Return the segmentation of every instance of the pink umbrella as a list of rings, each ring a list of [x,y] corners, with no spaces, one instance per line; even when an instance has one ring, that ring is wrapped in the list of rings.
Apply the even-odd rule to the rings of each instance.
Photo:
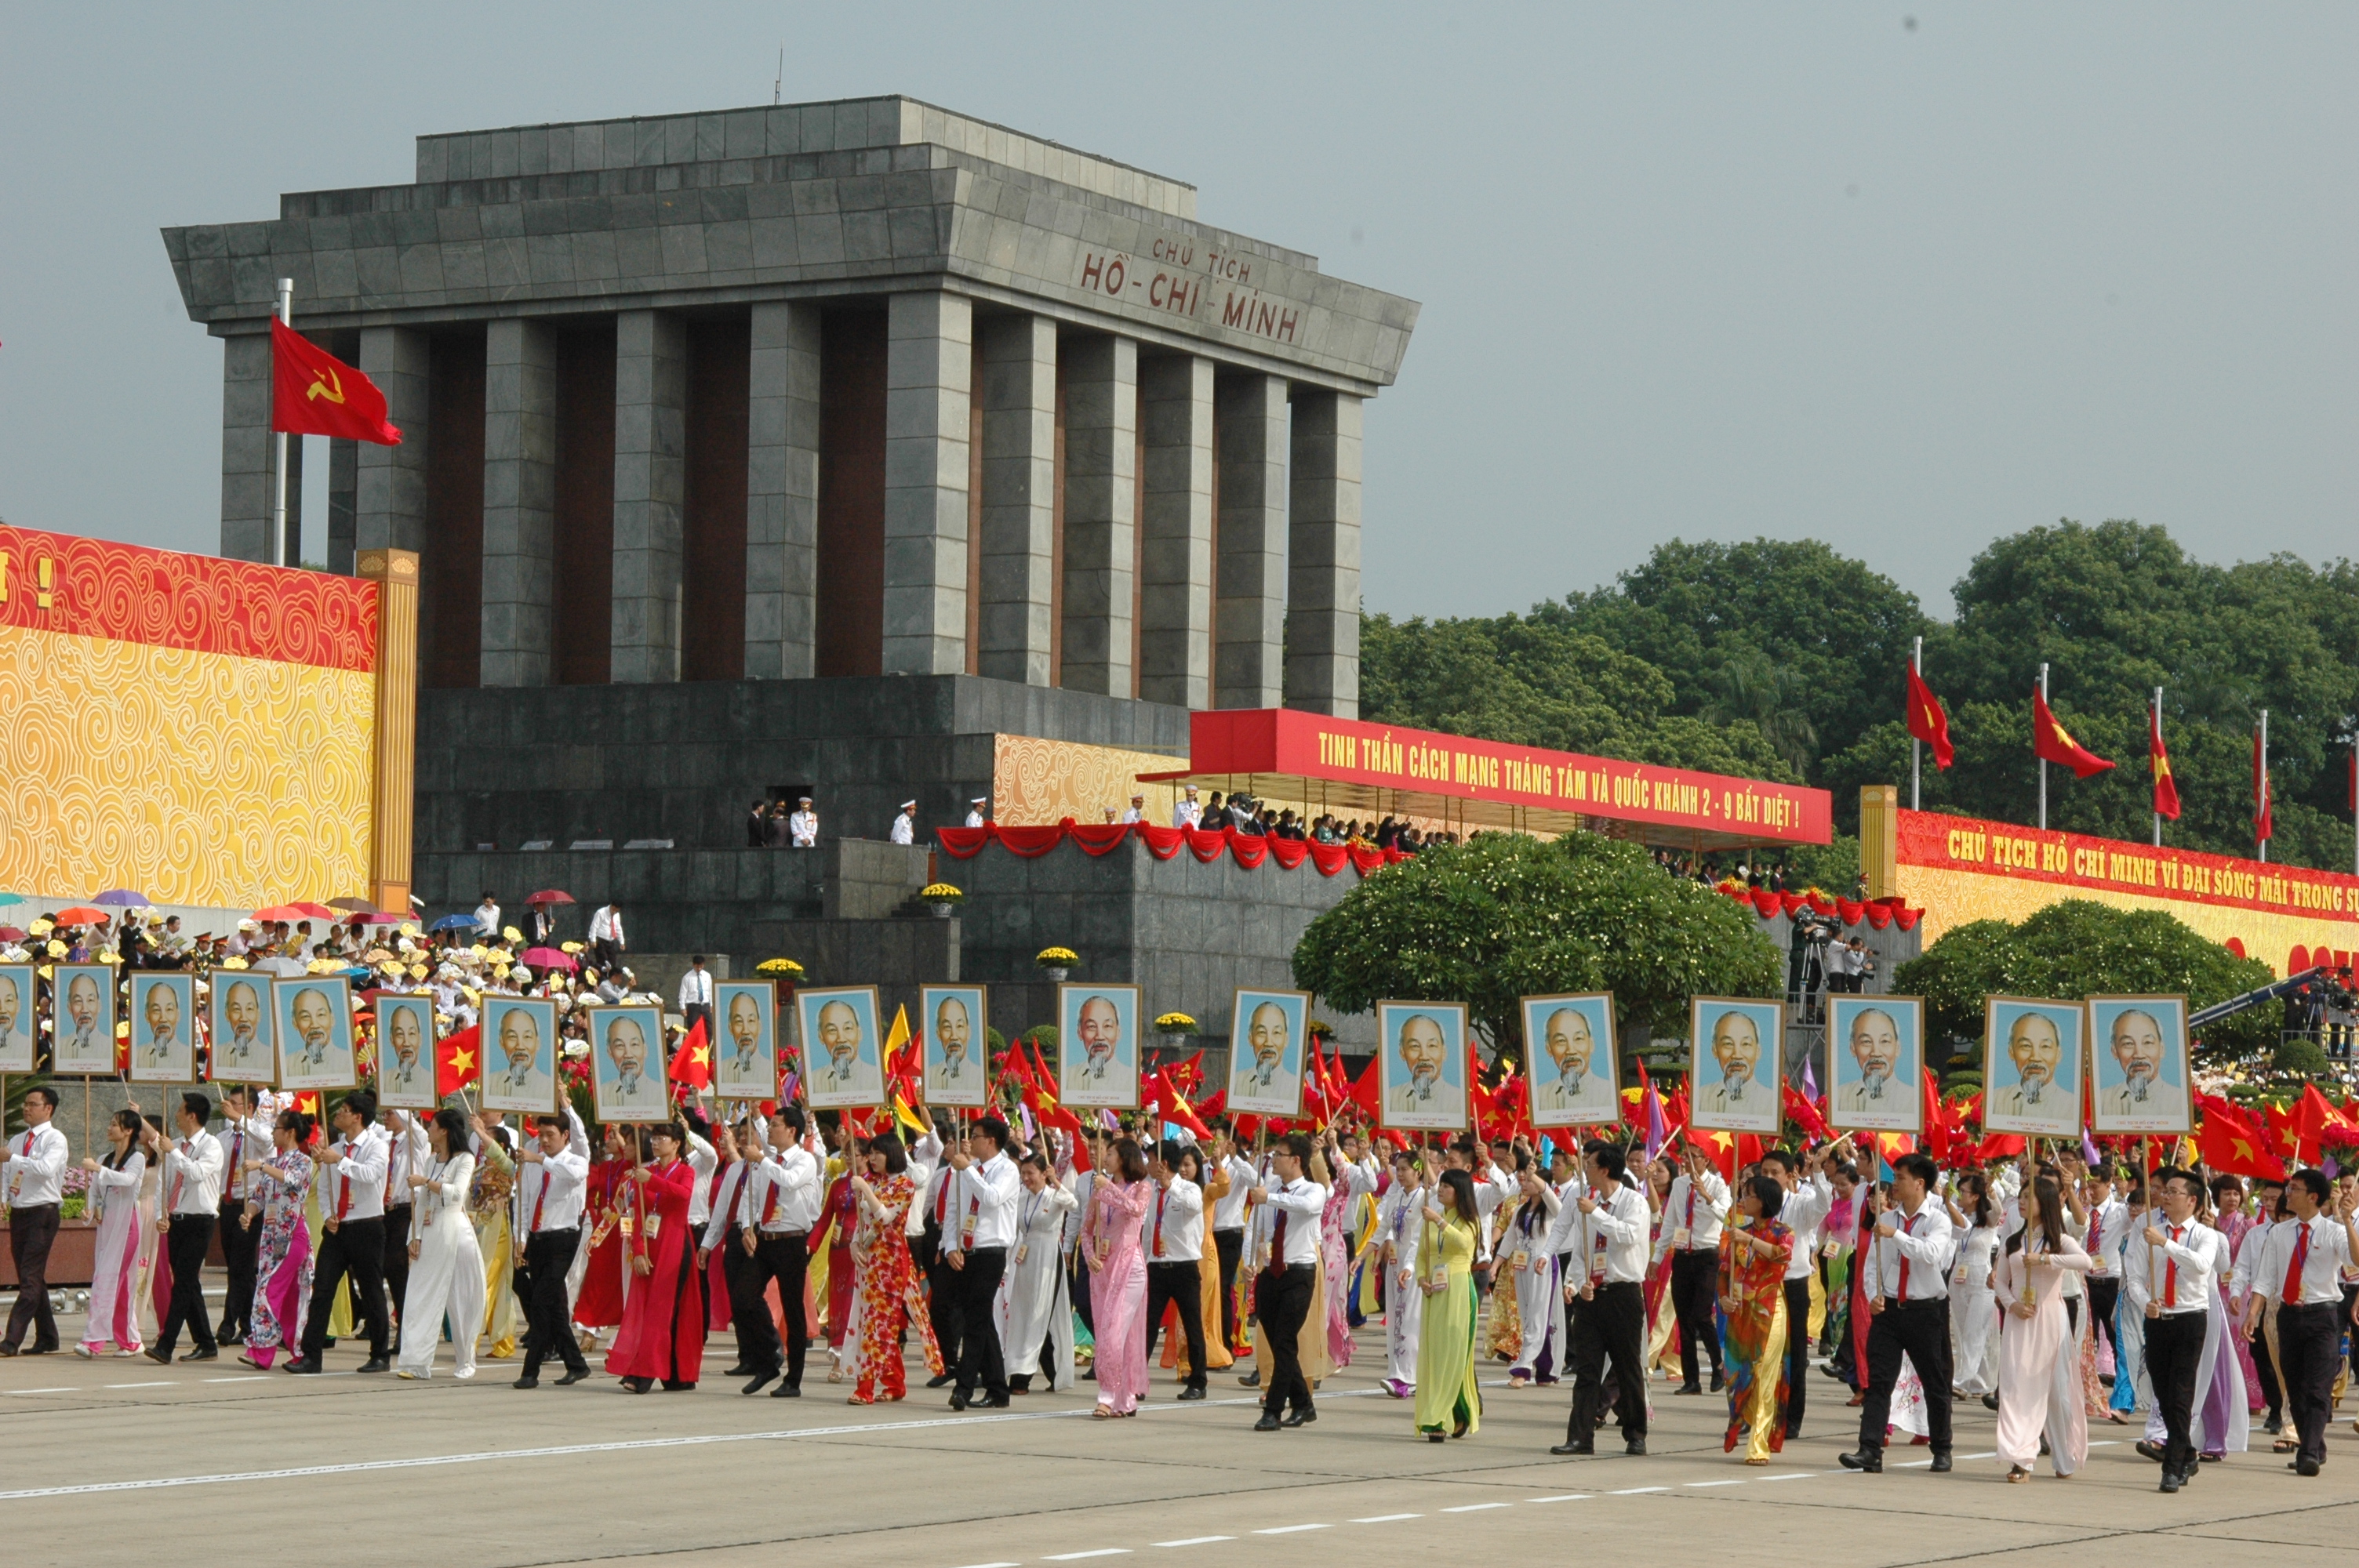
[[[574,957],[560,949],[544,946],[527,948],[521,956],[520,962],[538,972],[550,968],[560,968],[570,972],[576,970],[579,967]]]

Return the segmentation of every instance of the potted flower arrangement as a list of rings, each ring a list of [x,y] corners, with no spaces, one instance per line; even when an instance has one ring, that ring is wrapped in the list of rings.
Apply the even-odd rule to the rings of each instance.
[[[1071,968],[1078,964],[1078,956],[1072,949],[1060,946],[1051,946],[1041,950],[1036,957],[1036,963],[1040,967],[1050,982],[1059,983],[1066,979]]]
[[[919,895],[921,901],[928,904],[936,918],[948,918],[964,896],[962,891],[953,885],[942,882],[936,882],[926,885]]]
[[[1155,1021],[1155,1029],[1169,1037],[1174,1046],[1182,1044],[1188,1036],[1195,1033],[1198,1027],[1197,1021],[1186,1013],[1175,1011],[1158,1016]]]

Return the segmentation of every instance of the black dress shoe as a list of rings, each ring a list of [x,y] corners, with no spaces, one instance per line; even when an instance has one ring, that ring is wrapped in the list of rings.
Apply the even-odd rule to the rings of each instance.
[[[1999,1401],[1995,1392],[1980,1396],[1981,1402],[1985,1409],[1995,1411],[1998,1408]]]
[[[224,1325],[217,1332],[216,1338],[220,1345],[234,1346],[245,1344],[245,1336],[243,1331],[235,1327]]]
[[[522,1376],[513,1381],[512,1388],[522,1390],[535,1390],[539,1386],[538,1376]]]
[[[4,1342],[0,1342],[0,1358],[12,1358],[17,1357],[20,1353],[16,1346]]]
[[[1931,1474],[1950,1473],[1952,1469],[1952,1454],[1948,1452],[1937,1452],[1932,1456],[1930,1466]]]
[[[361,1373],[367,1374],[380,1373],[391,1369],[393,1363],[390,1358],[383,1357],[375,1357],[363,1364],[357,1370]]]
[[[1240,1376],[1238,1379],[1240,1385],[1246,1388],[1256,1388],[1260,1386],[1261,1379],[1258,1369],[1252,1372]]]
[[[946,1373],[929,1379],[925,1386],[931,1390],[950,1387],[954,1381],[954,1374]]]
[[[145,1357],[159,1365],[169,1365],[173,1358],[171,1353],[159,1347],[150,1346],[142,1352]]]
[[[2166,1466],[2161,1476],[2158,1490],[2166,1494],[2175,1494],[2180,1489],[2182,1483],[2180,1476],[2176,1469]]]
[[[982,1398],[978,1400],[984,1408],[998,1410],[1010,1408],[1012,1402],[1010,1395],[1006,1393],[1000,1393]]]
[[[218,1359],[218,1350],[200,1347],[179,1357],[179,1360],[184,1363],[212,1361]]]
[[[1594,1456],[1593,1444],[1587,1443],[1568,1443],[1552,1446],[1549,1452],[1556,1456]]]
[[[1683,1385],[1672,1391],[1676,1396],[1700,1396],[1702,1390],[1700,1386],[1692,1383]]]
[[[756,1372],[750,1380],[742,1387],[741,1393],[746,1396],[753,1396],[781,1375],[779,1371],[773,1369]]]
[[[303,1357],[299,1357],[285,1363],[285,1370],[290,1374],[300,1375],[319,1375],[321,1369],[319,1362]]]
[[[955,1412],[962,1412],[969,1408],[970,1399],[966,1393],[953,1390],[948,1403],[948,1408]]]
[[[1281,1422],[1282,1426],[1292,1428],[1299,1427],[1313,1423],[1317,1419],[1317,1413],[1314,1408],[1305,1408],[1290,1412]]]
[[[1180,1401],[1195,1401],[1206,1399],[1206,1391],[1203,1388],[1191,1386],[1182,1390],[1176,1398]]]
[[[1710,1391],[1716,1394],[1725,1391],[1725,1382],[1723,1377],[1716,1372],[1710,1380]]]
[[[1280,1430],[1281,1422],[1276,1416],[1266,1413],[1254,1425],[1253,1430],[1256,1432],[1276,1432]]]
[[[2321,1475],[2321,1467],[2320,1462],[2315,1459],[2304,1456],[2296,1458],[2291,1467],[2300,1476],[2306,1477],[2313,1477]]]
[[[1839,1463],[1843,1468],[1867,1474],[1880,1474],[1883,1466],[1883,1454],[1880,1449],[1864,1448],[1856,1451],[1844,1453],[1839,1455]]]
[[[741,1363],[725,1369],[721,1375],[725,1378],[742,1378],[753,1375],[756,1368]]]
[[[556,1380],[555,1386],[560,1387],[570,1386],[579,1382],[587,1380],[592,1375],[586,1368],[580,1370],[570,1370]]]
[[[1645,1436],[1641,1434],[1627,1439],[1625,1450],[1625,1456],[1645,1456],[1647,1453],[1647,1444]]]
[[[800,1398],[801,1390],[798,1384],[782,1382],[779,1387],[772,1390],[770,1398]]]

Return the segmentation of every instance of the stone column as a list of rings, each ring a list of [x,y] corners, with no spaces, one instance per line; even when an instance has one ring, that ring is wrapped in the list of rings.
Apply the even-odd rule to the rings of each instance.
[[[355,574],[355,515],[359,442],[352,439],[332,438],[328,441],[328,508],[326,564],[330,572],[348,576]]]
[[[271,340],[266,331],[229,336],[223,341],[223,358],[220,554],[225,557],[253,561],[273,560],[270,534],[274,498],[272,464],[275,446],[269,428],[272,381]]]
[[[1350,395],[1303,389],[1294,397],[1290,448],[1288,557],[1284,705],[1299,709],[1346,718],[1358,717],[1362,400]]]
[[[487,687],[538,687],[550,683],[555,577],[556,336],[544,322],[503,318],[486,324],[482,591],[481,684]]]
[[[417,552],[429,548],[427,457],[431,436],[428,415],[430,346],[427,334],[411,329],[377,327],[362,330],[360,367],[386,396],[389,420],[404,433],[400,446],[362,443],[356,455],[354,535],[358,551],[394,549]]]
[[[984,370],[981,533],[982,557],[978,669],[983,676],[1036,686],[1049,685],[1054,615],[1055,419],[1058,332],[1055,321],[1027,313],[988,317],[976,327]]]
[[[820,416],[821,314],[816,305],[762,301],[752,306],[748,419],[745,673],[751,678],[809,678],[815,673],[815,646]]]
[[[687,348],[685,330],[676,316],[638,309],[618,314],[616,351],[611,672],[614,683],[677,682],[679,674]]]
[[[1075,337],[1066,344],[1066,469],[1061,681],[1066,687],[1127,697],[1132,691],[1131,667],[1137,381],[1136,344],[1130,340],[1108,336]]]
[[[1139,476],[1139,525],[1142,531],[1138,696],[1144,699],[1201,709],[1210,702],[1212,588],[1212,453],[1214,435],[1214,365],[1198,355],[1149,356],[1138,367],[1138,413],[1145,469]]]
[[[1218,384],[1216,410],[1221,476],[1215,640],[1214,705],[1225,708],[1269,708],[1281,705],[1286,599],[1288,384],[1282,377],[1249,373],[1222,375]]]
[[[886,425],[882,667],[888,674],[956,674],[965,670],[973,306],[965,297],[938,291],[893,295],[889,307]]]

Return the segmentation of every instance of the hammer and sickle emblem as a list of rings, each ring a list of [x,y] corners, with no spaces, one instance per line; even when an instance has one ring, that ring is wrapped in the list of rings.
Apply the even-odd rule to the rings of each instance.
[[[324,367],[317,373],[313,382],[306,393],[306,401],[323,398],[339,405],[346,404],[346,398],[341,388],[341,382],[332,367]]]

